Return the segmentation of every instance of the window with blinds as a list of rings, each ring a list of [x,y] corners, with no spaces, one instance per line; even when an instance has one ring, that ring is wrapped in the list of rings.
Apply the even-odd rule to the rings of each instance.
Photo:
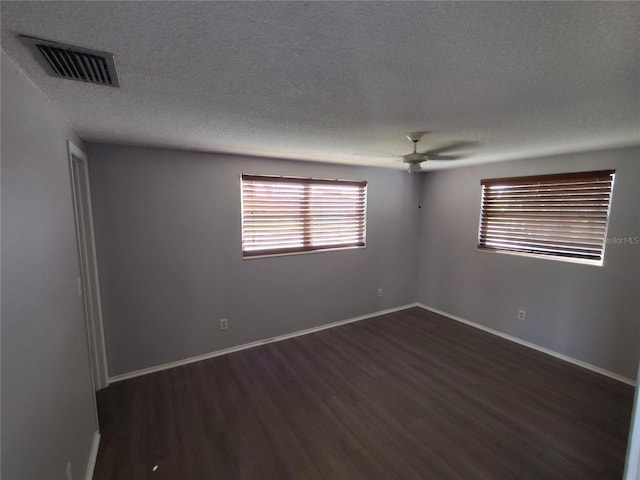
[[[306,252],[327,249],[355,247],[364,247],[366,239],[366,216],[367,182],[250,175],[242,174],[242,247],[243,257]]]
[[[608,221],[615,171],[607,170],[577,173],[482,180],[482,204],[478,245],[479,249],[520,253],[592,264],[602,265],[606,240]]]

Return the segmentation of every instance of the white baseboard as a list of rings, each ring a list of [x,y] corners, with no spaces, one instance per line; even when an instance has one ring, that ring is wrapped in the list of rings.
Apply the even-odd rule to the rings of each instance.
[[[100,434],[97,430],[94,434],[94,436],[89,458],[88,462],[85,476],[85,480],[92,480],[97,459],[98,452],[99,448],[100,438]]]
[[[296,331],[291,333],[269,338],[248,343],[180,360],[138,370],[128,373],[117,375],[109,378],[109,383],[116,382],[184,365],[246,349],[269,343],[276,342],[312,333],[350,323],[419,306],[417,303],[413,303],[393,308],[382,310],[367,314],[338,321],[307,329]]]
[[[434,308],[417,302],[416,306],[456,321],[473,327],[521,345],[546,354],[605,376],[632,386],[636,385],[635,381],[616,373],[596,366],[538,345],[504,333],[446,312]]]
[[[109,383],[116,382],[196,362],[269,343],[276,342],[332,328],[346,324],[415,307],[419,307],[513,342],[573,364],[632,386],[636,385],[635,381],[616,373],[521,339],[454,315],[420,303],[412,303],[397,307],[378,311],[367,314],[306,329],[278,336],[260,340],[175,361],[115,376],[109,378]],[[95,446],[97,455],[97,443]],[[97,437],[99,443],[99,433]]]

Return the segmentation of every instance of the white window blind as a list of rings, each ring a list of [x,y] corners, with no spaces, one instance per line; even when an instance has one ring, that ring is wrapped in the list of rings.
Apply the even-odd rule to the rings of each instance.
[[[242,251],[244,257],[312,251],[333,248],[364,247],[366,238],[366,204],[367,182],[250,175],[242,174]]]
[[[607,231],[609,210],[613,187],[615,170],[563,174],[482,180],[482,206],[479,231],[478,248],[488,250],[514,252],[582,261],[602,265]]]

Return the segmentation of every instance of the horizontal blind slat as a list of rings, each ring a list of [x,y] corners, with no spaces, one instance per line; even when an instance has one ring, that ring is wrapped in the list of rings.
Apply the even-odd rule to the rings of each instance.
[[[489,235],[495,235],[493,236],[520,234],[527,235],[533,237],[541,237],[545,238],[550,237],[557,238],[580,239],[593,239],[598,240],[601,242],[604,237],[604,232],[578,231],[569,231],[545,230],[532,230],[521,228],[514,228],[510,229],[500,228],[494,228],[490,226],[481,230],[480,236]]]
[[[579,248],[600,250],[600,243],[592,241],[591,242],[587,239],[566,239],[555,237],[534,237],[523,235],[496,235],[489,234],[480,236],[480,238],[486,241],[505,241],[517,243],[525,243],[531,245],[543,245],[566,246],[571,246]]]
[[[528,191],[518,192],[508,191],[510,192],[499,191],[493,192],[489,190],[486,191],[485,198],[490,199],[508,199],[531,198],[556,198],[560,199],[569,198],[588,198],[592,197],[597,198],[608,198],[610,189],[609,186],[601,188],[593,189],[575,189],[563,191],[559,191],[551,189],[543,191]]]
[[[537,191],[542,192],[558,192],[577,193],[577,191],[591,192],[608,189],[612,183],[609,179],[605,181],[599,181],[576,183],[543,183],[533,184],[529,183],[513,184],[485,185],[484,188],[491,194],[496,194],[505,193],[509,194],[518,193],[532,193]]]
[[[483,211],[484,216],[489,219],[494,218],[502,219],[513,218],[518,218],[546,220],[552,219],[567,220],[580,220],[584,221],[599,220],[606,221],[607,217],[606,213],[590,212],[586,212],[579,214],[576,212],[537,212],[515,211],[509,212]]]

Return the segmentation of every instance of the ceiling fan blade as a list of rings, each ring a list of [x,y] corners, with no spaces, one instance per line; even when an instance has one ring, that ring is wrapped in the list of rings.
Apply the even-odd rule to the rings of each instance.
[[[413,163],[426,161],[429,158],[425,155],[420,153],[411,153],[402,156],[403,162],[408,163]]]
[[[479,142],[469,141],[454,141],[456,142],[451,142],[439,147],[422,152],[428,156],[435,155],[449,151],[456,150],[473,147],[479,145]]]
[[[466,157],[466,155],[440,155],[428,154],[428,159],[429,161],[433,160],[438,161],[446,161],[462,159]]]

